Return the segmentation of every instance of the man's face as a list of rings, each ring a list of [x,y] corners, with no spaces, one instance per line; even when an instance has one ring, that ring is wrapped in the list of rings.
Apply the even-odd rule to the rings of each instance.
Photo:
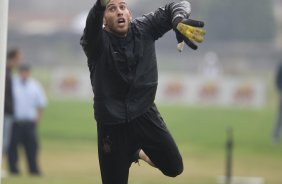
[[[23,55],[21,51],[18,51],[15,57],[9,60],[7,64],[7,67],[11,69],[15,68],[20,65],[21,61],[22,61]]]
[[[19,74],[22,80],[26,80],[30,77],[31,73],[31,71],[29,70],[23,70],[19,72]]]
[[[131,13],[127,7],[125,0],[110,0],[106,7],[106,9],[104,15],[104,21],[105,29],[110,32],[118,36],[119,36],[123,37],[127,35],[128,30],[130,22],[132,18]]]

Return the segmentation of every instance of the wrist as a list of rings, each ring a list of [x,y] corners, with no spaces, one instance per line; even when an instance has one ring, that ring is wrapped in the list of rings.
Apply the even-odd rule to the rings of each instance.
[[[176,14],[178,15],[174,16],[172,21],[173,29],[176,30],[178,24],[184,19],[184,15],[180,14]]]
[[[103,8],[105,8],[109,1],[110,0],[99,0],[100,4]]]
[[[95,13],[98,14],[104,14],[105,9],[106,8],[102,6],[100,0],[97,0],[96,3],[95,3],[93,8]]]

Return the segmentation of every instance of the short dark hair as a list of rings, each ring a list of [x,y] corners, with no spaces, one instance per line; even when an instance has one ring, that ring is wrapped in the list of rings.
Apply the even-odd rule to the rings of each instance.
[[[11,48],[13,49],[9,49],[7,53],[7,61],[8,61],[17,57],[17,56],[20,52],[21,51],[17,48]]]

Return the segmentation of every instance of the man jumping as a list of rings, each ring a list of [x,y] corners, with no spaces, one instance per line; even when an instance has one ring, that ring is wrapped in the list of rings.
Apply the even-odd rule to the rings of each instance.
[[[90,11],[87,18],[85,30],[81,40],[81,44],[87,56],[91,82],[94,94],[94,115],[97,122],[98,140],[98,148],[100,167],[103,184],[128,184],[128,179],[129,169],[132,163],[140,159],[159,169],[165,176],[175,177],[183,172],[183,165],[182,158],[176,144],[167,128],[165,123],[154,103],[158,81],[158,76],[155,46],[155,41],[171,29],[174,29],[179,45],[179,50],[183,50],[183,42],[193,49],[197,49],[195,42],[199,42],[203,41],[204,30],[200,28],[204,26],[203,22],[192,20],[189,17],[191,12],[190,3],[186,1],[174,3],[170,3],[152,13],[140,17],[133,20],[129,9],[125,0],[98,0]]]

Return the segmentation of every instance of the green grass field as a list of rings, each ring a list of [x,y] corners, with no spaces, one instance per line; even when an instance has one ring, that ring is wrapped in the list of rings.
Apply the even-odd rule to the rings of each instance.
[[[265,178],[267,184],[282,184],[282,143],[275,146],[271,144],[271,132],[276,113],[276,109],[272,107],[262,109],[252,110],[245,108],[225,108],[203,107],[165,106],[160,106],[159,108],[165,120],[179,147],[184,159],[185,169],[184,173],[180,176],[173,179],[163,176],[159,171],[148,166],[143,162],[139,163],[142,165],[133,164],[131,168],[129,182],[131,184],[216,184],[216,177],[224,175],[225,165],[225,151],[226,131],[227,127],[233,127],[235,142],[233,174],[237,176],[253,176]],[[40,163],[44,176],[39,178],[35,177],[29,177],[26,171],[26,164],[23,153],[20,158],[20,167],[22,171],[22,175],[17,177],[8,176],[2,180],[2,184],[97,184],[101,183],[97,156],[96,133],[96,124],[92,117],[92,104],[90,103],[75,101],[56,101],[52,100],[46,110],[44,118],[39,127],[39,131],[41,147],[40,156]]]

